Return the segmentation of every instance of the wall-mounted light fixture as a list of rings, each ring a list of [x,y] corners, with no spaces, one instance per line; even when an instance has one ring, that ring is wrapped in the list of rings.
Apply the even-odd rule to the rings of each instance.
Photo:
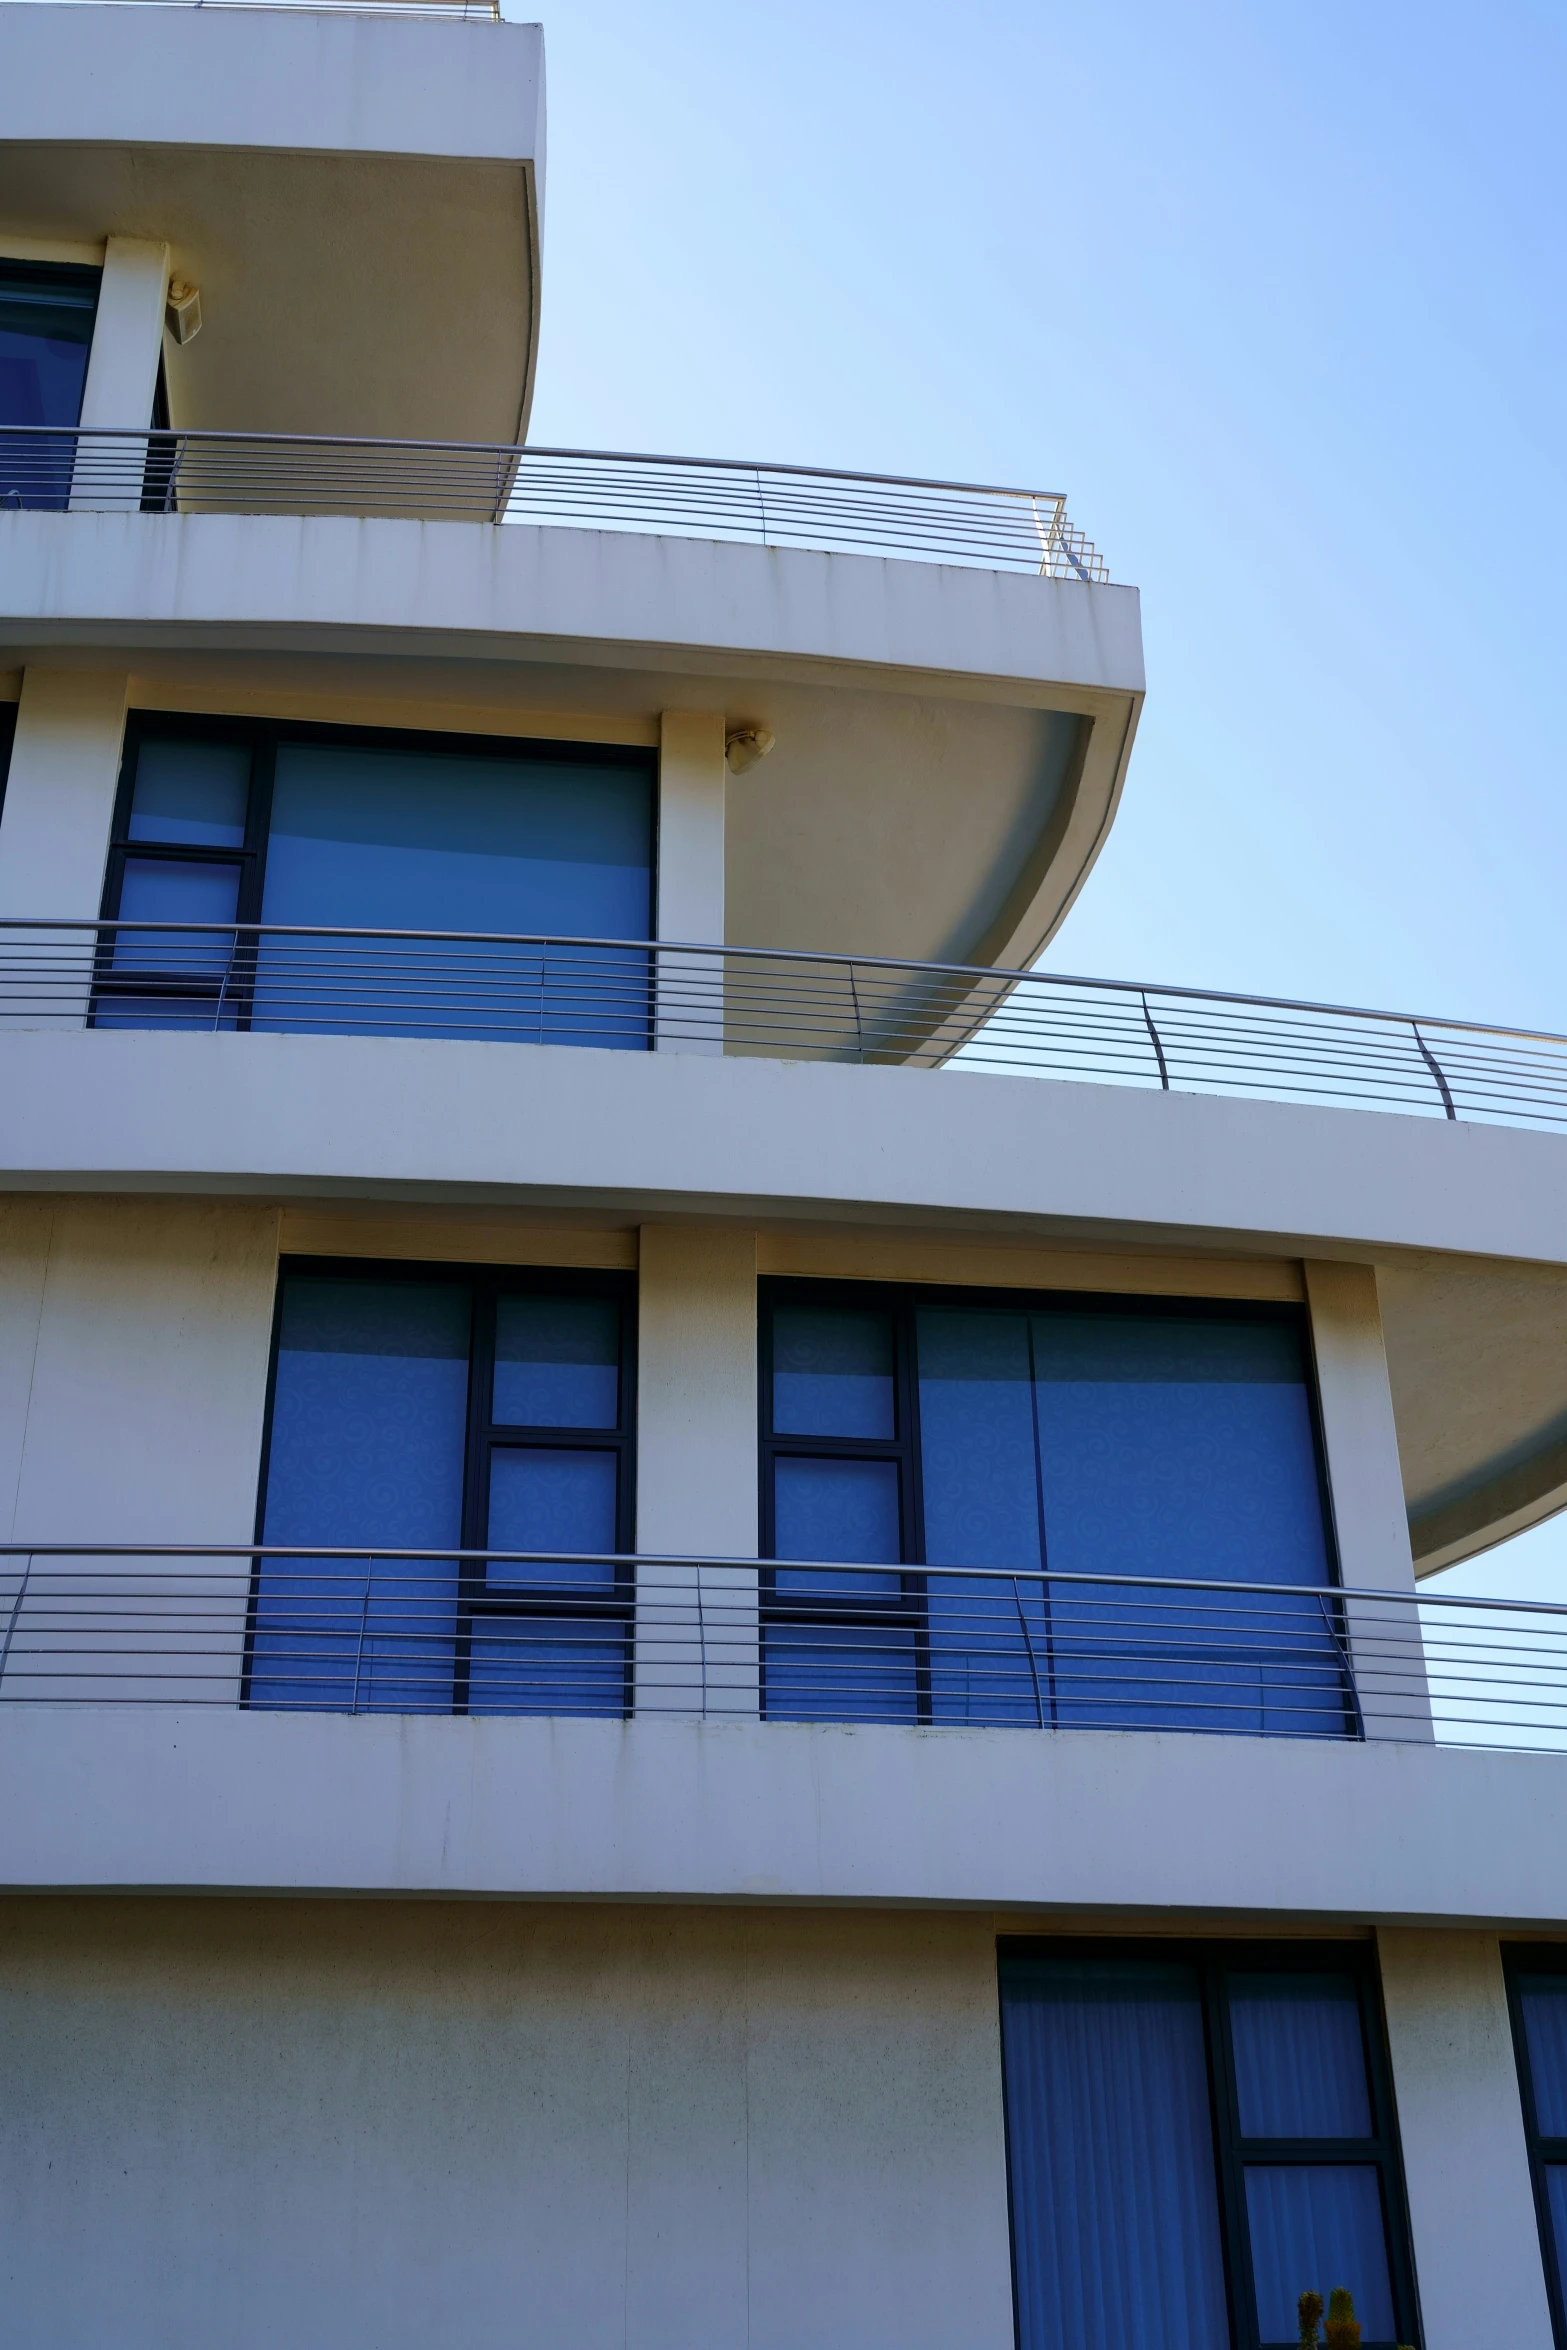
[[[202,321],[200,289],[186,281],[177,278],[170,281],[166,299],[166,324],[176,343],[182,346],[188,344],[199,333]]]
[[[733,774],[743,774],[767,755],[774,746],[776,738],[770,730],[760,724],[741,722],[726,729],[725,752],[727,765]]]

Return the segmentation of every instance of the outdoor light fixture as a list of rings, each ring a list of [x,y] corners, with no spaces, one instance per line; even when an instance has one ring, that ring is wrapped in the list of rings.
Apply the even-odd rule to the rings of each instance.
[[[169,284],[166,300],[166,323],[176,342],[182,346],[192,341],[199,332],[202,324],[201,298],[199,288],[181,279],[173,279]]]
[[[731,772],[738,775],[747,771],[765,757],[774,746],[776,736],[768,729],[760,724],[741,723],[726,730],[726,761]]]

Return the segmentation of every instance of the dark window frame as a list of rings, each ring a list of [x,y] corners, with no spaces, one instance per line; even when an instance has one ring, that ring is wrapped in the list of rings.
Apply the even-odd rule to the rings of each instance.
[[[1292,2342],[1275,2343],[1258,2335],[1243,2170],[1250,2163],[1374,2164],[1378,2173],[1399,2344],[1421,2344],[1418,2292],[1378,1966],[1374,1946],[1362,1940],[1328,1941],[1000,1936],[997,1945],[998,2009],[1003,2010],[1002,1975],[1008,1960],[1140,1961],[1191,1966],[1199,1977],[1231,2350],[1295,2350]],[[1240,2130],[1233,2049],[1224,1979],[1228,1973],[1299,1973],[1319,1970],[1350,1974],[1356,1983],[1374,2134],[1370,2139],[1246,2139]],[[1012,2124],[1003,2065],[1003,2115],[1007,2154],[1009,2236],[1012,2252],[1015,2337],[1022,2341],[1017,2281]],[[1365,2350],[1396,2350],[1396,2346],[1368,2338]]]
[[[628,1559],[634,1548],[636,1485],[637,1276],[610,1269],[285,1255],[278,1262],[253,1540],[264,1543],[285,1280],[292,1275],[382,1283],[435,1281],[466,1286],[471,1296],[460,1549],[486,1550],[491,1459],[497,1449],[609,1452],[617,1458],[616,1551]],[[613,1430],[498,1422],[492,1415],[497,1303],[503,1295],[600,1296],[618,1303],[620,1351],[617,1424]],[[623,1714],[632,1713],[636,1584],[634,1566],[622,1563],[602,1599],[589,1603],[580,1588],[542,1584],[491,1589],[482,1568],[470,1562],[458,1574],[452,1713],[467,1713],[471,1646],[475,1624],[501,1617],[615,1622],[624,1625]],[[258,1556],[252,1568],[240,1702],[248,1707],[265,1560]]]
[[[101,923],[111,926],[119,914],[127,860],[241,868],[234,925],[237,933],[261,922],[277,750],[288,744],[307,743],[589,766],[620,764],[647,776],[650,793],[649,938],[656,927],[658,876],[658,752],[646,747],[422,729],[381,728],[135,709],[127,717],[101,904]],[[243,845],[232,849],[131,839],[129,831],[139,752],[148,739],[221,742],[249,747],[251,764]],[[146,971],[115,975],[113,934],[101,933],[90,1026],[99,1000],[211,1001],[216,1018],[221,998],[225,1028],[248,1029],[255,986],[256,946],[236,938],[231,971],[205,985],[192,973]]]
[[[909,1625],[915,1632],[916,1721],[931,1720],[930,1655],[926,1606],[926,1558],[915,1318],[921,1307],[1094,1313],[1285,1324],[1298,1334],[1312,1434],[1329,1590],[1343,1588],[1309,1314],[1303,1303],[1215,1298],[859,1281],[771,1275],[758,1283],[759,1510],[762,1713],[766,1716],[767,1628],[777,1624]],[[855,1599],[779,1594],[776,1580],[775,1538],[774,1462],[789,1457],[898,1460],[904,1569],[899,1594]],[[894,1320],[894,1439],[859,1439],[780,1434],[772,1426],[773,1316],[779,1303],[887,1310]]]
[[[1567,2350],[1567,2279],[1557,2252],[1546,2184],[1547,2167],[1567,2162],[1567,2136],[1547,2136],[1539,2128],[1538,2108],[1523,2018],[1519,1977],[1530,1974],[1562,1976],[1567,1990],[1567,1944],[1503,1943],[1501,1953],[1546,2291],[1557,2350]]]

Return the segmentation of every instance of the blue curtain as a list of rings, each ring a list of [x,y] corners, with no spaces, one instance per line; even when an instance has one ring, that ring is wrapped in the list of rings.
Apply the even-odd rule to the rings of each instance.
[[[1326,2300],[1334,2287],[1350,2289],[1366,2343],[1392,2342],[1396,2336],[1379,2173],[1374,2165],[1334,2164],[1247,2165],[1245,2189],[1259,2337],[1265,2345],[1298,2343],[1297,2303],[1301,2292],[1314,2289]]]
[[[1248,2138],[1370,2138],[1373,2127],[1359,1999],[1352,1977],[1328,1972],[1230,1974],[1227,1987],[1241,2136]]]
[[[1200,1985],[1194,1968],[1160,1962],[1005,1960],[1002,1970],[1003,2050],[1020,2350],[1215,2350],[1229,2341]]]
[[[263,1538],[275,1544],[434,1549],[460,1542],[471,1319],[471,1295],[461,1283],[353,1280],[290,1273],[283,1284]],[[250,1670],[250,1704],[259,1708],[418,1712],[451,1710],[457,1569],[372,1558],[369,1562],[264,1561],[258,1589]]]
[[[1545,2137],[1567,2137],[1567,1977],[1550,1974],[1522,1975],[1517,1978],[1517,1992],[1522,2015],[1539,2134]]]
[[[497,1306],[493,1407],[494,1422],[512,1426],[614,1429],[619,1420],[620,1320],[618,1305],[610,1298],[513,1294],[500,1297]]]
[[[940,1718],[1344,1735],[1349,1726],[1341,1665],[1325,1594],[1330,1584],[1313,1429],[1299,1334],[1291,1322],[1211,1316],[928,1309],[916,1317],[927,1555],[929,1565],[1301,1585],[1303,1596],[1194,1595],[930,1577],[933,1703]]]
[[[652,805],[650,780],[640,768],[296,742],[278,748],[262,913],[266,923],[647,940],[652,932]],[[646,953],[570,946],[549,949],[281,940],[262,945],[253,1024],[273,1028],[328,1027],[338,1032],[435,1035],[646,1049],[650,1039],[650,976]]]
[[[9,427],[75,427],[79,421],[101,273],[97,268],[0,261],[0,423]],[[69,502],[74,470],[74,448],[68,433],[42,431],[9,436],[0,447],[0,502],[37,510],[63,510]]]

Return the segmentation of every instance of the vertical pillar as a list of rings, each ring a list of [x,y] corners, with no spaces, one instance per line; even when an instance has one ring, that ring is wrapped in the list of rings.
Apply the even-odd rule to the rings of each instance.
[[[57,931],[0,930],[6,1018],[35,1026],[82,1026],[87,1016],[95,940],[119,769],[128,683],[125,675],[28,668],[24,675],[4,803],[0,813],[0,918],[79,918],[82,927]]]
[[[670,1557],[674,1564],[648,1568],[639,1587],[636,1644],[636,1712],[755,1716],[759,1706],[758,1570],[705,1562],[755,1559],[758,1549],[757,1326],[755,1233],[749,1231],[643,1226],[640,1239],[637,1478],[637,1550]]]
[[[1429,1739],[1434,1735],[1423,1653],[1411,1547],[1374,1266],[1344,1262],[1309,1262],[1304,1266],[1330,1494],[1342,1584],[1348,1590],[1407,1593],[1408,1600],[1347,1603],[1344,1610],[1365,1736]]]
[[[83,428],[122,429],[134,437],[122,441],[95,438],[80,445],[73,481],[72,506],[77,509],[138,511],[141,501],[145,434],[151,423],[162,342],[169,275],[169,253],[165,243],[111,236],[107,243],[80,418]]]
[[[1383,1996],[1426,2350],[1467,2350],[1480,2341],[1517,2350],[1552,2350],[1553,2339],[1498,1942],[1496,1935],[1462,1930],[1379,1930]]]
[[[667,711],[661,714],[656,927],[659,940],[723,943],[725,933],[725,720],[722,711]],[[656,1033],[658,1050],[722,1052],[723,970],[721,958],[707,955],[687,957],[659,954]]]

